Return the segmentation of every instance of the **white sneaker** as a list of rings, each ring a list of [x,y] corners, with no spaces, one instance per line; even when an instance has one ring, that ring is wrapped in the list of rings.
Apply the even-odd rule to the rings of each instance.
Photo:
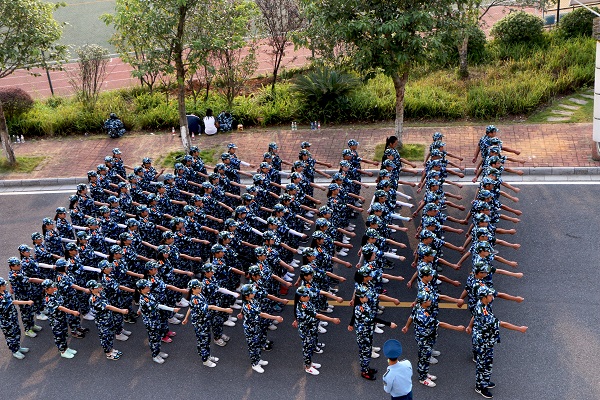
[[[75,355],[67,351],[63,351],[65,352],[61,352],[61,357],[63,357],[61,358],[72,359],[74,356]]]
[[[42,327],[34,324],[32,328],[33,331],[36,332],[40,332],[42,329]]]
[[[312,352],[315,354],[321,354],[323,353],[323,349],[319,348],[317,348]]]
[[[422,384],[425,386],[430,387],[435,387],[436,385],[433,381],[428,378],[428,379],[421,381],[418,382]]]
[[[184,298],[182,298],[176,305],[179,307],[187,307],[189,306],[189,302]]]
[[[216,367],[217,364],[212,361],[209,359],[203,362],[204,367],[205,366],[210,367],[208,368],[212,368]]]
[[[432,350],[431,355],[435,357],[437,357],[441,355],[441,352],[437,350]],[[434,378],[433,380],[435,380]]]
[[[21,351],[17,351],[12,353],[13,357],[20,360],[25,358],[25,356]]]
[[[231,316],[229,316],[228,319],[229,321],[233,321],[234,322],[238,321],[237,317]]]
[[[349,244],[350,242],[350,240],[343,239],[342,242],[344,244]]]
[[[93,320],[95,319],[94,315],[90,312],[89,312],[83,316],[83,319],[92,321]]]
[[[387,278],[382,277],[381,280],[381,282],[385,284],[389,283],[389,279]]]
[[[295,275],[295,273],[291,272],[286,272],[286,273],[285,275],[290,277],[294,277]]]
[[[240,304],[242,304],[242,300],[237,299],[236,298],[235,303]]]
[[[260,374],[264,373],[264,370],[261,365],[257,364],[252,366],[252,370],[256,371],[258,373],[262,373]]]
[[[126,335],[122,333],[121,333],[117,335],[116,334],[115,339],[121,341],[125,341],[129,339],[129,336]]]
[[[25,333],[26,336],[31,338],[35,338],[37,335],[38,334],[34,332],[33,329],[29,329],[31,330],[27,330]]]
[[[223,347],[227,344],[226,343],[223,339],[220,338],[214,341],[218,346]]]
[[[328,326],[328,322],[326,321],[321,321],[320,320],[319,325],[324,326],[322,327]]]
[[[233,327],[236,325],[235,322],[234,322],[230,320],[226,320],[223,324],[224,326]]]
[[[279,323],[279,321],[275,320],[271,320],[271,323],[275,325],[278,325]]]
[[[354,228],[352,227],[348,227],[344,228],[344,229],[350,232],[353,232],[354,230]]]
[[[378,323],[377,322],[376,327],[382,328],[386,325],[379,323]]]
[[[380,352],[381,351],[381,347],[373,346],[372,347],[372,351],[376,352]]]
[[[168,358],[169,354],[164,352],[159,352],[159,356],[164,359]]]
[[[180,320],[174,317],[172,317],[168,319],[168,323],[175,325],[180,324],[181,322]]]
[[[122,329],[120,333],[125,335],[130,336],[132,333],[133,332],[123,329]]]
[[[329,307],[328,308],[324,310],[320,310],[320,312],[324,313],[328,313],[328,314],[333,312],[333,308]]]
[[[311,367],[319,369],[321,366],[321,364],[316,363],[312,362],[314,363],[311,363]]]
[[[166,361],[161,357],[159,356],[161,355],[154,357],[152,360],[157,363],[160,364],[162,364]]]
[[[346,257],[348,254],[348,252],[346,251],[339,251],[337,255],[339,256]]]
[[[219,361],[219,358],[214,356],[209,356],[209,360],[216,363],[217,362]]]
[[[286,276],[285,274],[283,278],[284,280],[284,281],[288,282],[292,282],[293,280],[293,278],[289,277],[286,273]]]
[[[24,353],[24,354],[29,352],[29,348],[24,347],[20,347],[20,349],[18,351],[22,353]]]
[[[46,315],[42,313],[38,314],[36,314],[36,318],[39,320],[44,321],[48,319],[47,315]]]
[[[391,248],[391,252],[395,253],[399,250],[398,249],[394,249],[396,248],[392,249]]]
[[[304,369],[306,373],[313,375],[318,375],[319,373],[319,371],[315,368],[311,366],[310,368],[306,369],[306,368]]]
[[[355,224],[349,223],[349,226],[353,228],[357,227],[356,226]]]
[[[325,328],[319,325],[318,328],[318,332],[322,334],[326,333],[328,331]]]
[[[269,362],[265,360],[260,359],[258,363],[258,365],[263,366],[265,366],[269,364]]]
[[[350,241],[351,239],[351,238],[345,235],[343,237],[344,242],[345,241]]]
[[[268,329],[272,331],[277,330],[277,326],[272,324],[268,326]]]
[[[371,358],[375,359],[380,357],[380,354],[376,353],[373,349],[371,353]]]
[[[222,334],[221,337],[222,340],[226,342],[228,342],[230,339],[230,337],[224,334]]]
[[[73,349],[69,348],[67,348],[66,352],[68,352],[74,355],[78,354],[77,353],[77,351]]]
[[[183,319],[184,317],[184,315],[180,313],[175,313],[174,317],[179,319]]]
[[[314,217],[314,213],[311,211],[309,211],[304,214],[307,218],[312,218]]]
[[[432,381],[435,381],[437,378],[438,377],[430,374],[427,374],[427,378]]]
[[[432,364],[437,364],[438,362],[438,361],[435,357],[431,356],[429,360],[429,363]]]
[[[234,309],[238,309],[238,310],[242,308],[243,307],[239,304],[236,303],[231,306]]]
[[[384,332],[381,328],[377,327],[375,327],[374,330],[375,333],[382,334]]]
[[[376,315],[379,315],[383,314],[383,310],[379,309],[378,309],[376,313],[378,314]]]

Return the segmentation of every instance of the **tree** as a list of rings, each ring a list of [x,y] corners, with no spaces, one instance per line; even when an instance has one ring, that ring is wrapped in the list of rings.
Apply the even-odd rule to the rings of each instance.
[[[214,23],[227,27],[227,29],[216,29],[211,32],[213,38],[212,51],[215,61],[215,81],[216,85],[227,99],[229,109],[231,110],[234,98],[238,95],[245,86],[246,81],[253,74],[257,67],[256,56],[256,42],[252,36],[252,24],[258,14],[255,4],[249,0],[223,0],[220,11],[212,14]]]
[[[299,29],[303,26],[304,21],[296,0],[256,0],[256,4],[260,10],[262,15],[262,22],[268,35],[268,43],[272,50],[271,54],[273,58],[273,73],[272,92],[274,92],[279,69],[284,56],[286,47],[291,43],[291,33]]]
[[[393,79],[396,96],[395,134],[401,142],[404,118],[404,95],[409,72],[415,65],[426,60],[431,49],[436,43],[434,33],[441,19],[451,5],[450,0],[398,0],[394,1],[368,0],[303,0],[304,10],[307,20],[318,27],[317,31],[323,32],[323,35],[343,40],[348,46],[347,60],[352,63],[357,70],[364,73],[379,70]]]
[[[17,69],[22,68],[30,69],[37,66],[46,64],[42,52],[49,53],[51,58],[62,59],[65,53],[65,47],[55,45],[56,41],[62,36],[62,27],[53,17],[53,10],[60,6],[37,0],[0,0],[0,14],[2,18],[0,22],[0,78],[10,75]],[[17,165],[7,129],[2,105],[0,102],[0,137],[4,151],[11,166]]]
[[[90,110],[94,109],[105,78],[107,74],[106,69],[109,61],[108,56],[108,50],[100,46],[93,44],[87,44],[75,50],[78,57],[78,67],[74,70],[70,72],[70,77],[69,82],[76,92],[78,97],[85,107]]]
[[[446,23],[446,29],[450,30],[455,40],[459,55],[459,76],[464,79],[469,76],[468,65],[468,47],[470,36],[473,31],[473,26],[482,27],[485,15],[493,8],[500,7],[504,7],[510,10],[517,9],[521,9],[525,7],[536,7],[540,8],[544,5],[544,0],[460,0],[454,2],[454,6],[447,10],[447,14],[444,20]]]
[[[157,72],[165,75],[174,74],[177,81],[177,96],[180,130],[183,147],[188,151],[191,145],[191,139],[187,126],[185,102],[185,91],[186,79],[190,65],[197,62],[195,48],[204,48],[212,42],[210,31],[199,29],[199,27],[207,27],[211,18],[212,3],[198,0],[116,0],[115,16],[103,16],[105,23],[114,25],[116,32],[112,39],[114,43],[119,43],[118,49],[121,56],[127,60],[127,52],[134,52],[138,77],[148,81],[152,77],[155,81],[158,75],[148,75]]]

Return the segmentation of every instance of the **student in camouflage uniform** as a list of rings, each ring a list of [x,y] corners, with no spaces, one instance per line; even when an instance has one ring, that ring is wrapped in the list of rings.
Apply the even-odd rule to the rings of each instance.
[[[368,296],[370,291],[365,285],[359,285],[355,290],[353,313],[348,328],[349,331],[356,331],[356,338],[359,349],[359,353],[361,372],[361,376],[365,379],[374,381],[377,370],[369,367],[370,360],[372,355],[373,331],[376,323],[381,323],[394,329],[398,326],[393,322],[389,322],[376,317],[377,308],[371,305],[371,300]]]
[[[34,320],[36,305],[29,305],[29,300],[35,297],[39,299],[40,290],[33,291],[31,283],[41,283],[43,279],[31,278],[22,273],[21,268],[21,261],[15,257],[8,258],[8,263],[10,271],[8,277],[10,284],[12,293],[15,299],[26,301],[27,304],[23,304],[19,306],[24,329],[26,336],[33,338],[37,336],[37,332],[41,331],[42,327],[35,325]],[[37,306],[41,306],[40,302]]]
[[[414,323],[415,339],[418,345],[418,365],[417,369],[419,376],[419,382],[424,385],[430,387],[435,387],[436,376],[429,374],[430,361],[433,354],[440,356],[439,352],[432,350],[437,337],[437,327],[441,327],[458,331],[464,331],[465,327],[461,325],[455,326],[444,322],[438,321],[437,316],[432,313],[428,308],[432,305],[433,297],[426,291],[420,291],[417,295],[416,303],[405,325],[402,329],[402,333],[407,333],[411,324]]]
[[[0,277],[0,327],[5,337],[6,343],[15,358],[20,359],[24,358],[29,349],[20,345],[20,336],[21,332],[18,320],[18,314],[15,305],[24,306],[33,306],[33,300],[14,300],[7,289],[7,283],[5,279]]]
[[[263,367],[269,363],[261,359],[261,336],[262,332],[261,325],[261,318],[269,319],[277,321],[280,323],[284,320],[281,316],[276,316],[262,312],[258,301],[254,300],[255,294],[255,286],[251,284],[242,285],[241,292],[243,299],[242,313],[244,320],[243,324],[244,332],[252,365],[252,369],[259,373],[264,373]]]
[[[89,280],[86,285],[90,292],[89,303],[90,307],[95,313],[95,323],[97,328],[101,346],[108,360],[118,360],[123,353],[113,348],[113,343],[115,336],[115,324],[113,318],[113,312],[123,314],[127,314],[129,310],[118,308],[109,304],[108,300],[103,293],[103,285],[95,280]]]
[[[69,314],[79,318],[79,312],[65,307],[63,298],[57,291],[57,284],[48,279],[47,279],[42,282],[42,288],[45,290],[44,305],[48,311],[48,316],[50,324],[54,337],[54,342],[61,354],[62,358],[72,359],[78,351],[69,348],[67,342],[68,326],[65,314]]]
[[[472,334],[472,339],[473,345],[476,350],[476,386],[475,391],[487,399],[493,397],[489,389],[495,387],[495,384],[490,380],[492,371],[495,343],[500,342],[500,335],[499,328],[501,327],[525,333],[528,326],[517,326],[497,319],[492,312],[491,306],[494,296],[494,290],[486,286],[481,286],[478,290],[479,301],[475,308],[475,313],[467,329],[467,333]]]
[[[151,292],[151,282],[146,279],[139,279],[136,284],[137,291],[136,294],[139,298],[140,307],[138,313],[141,313],[145,325],[148,333],[149,345],[153,361],[159,364],[163,364],[168,355],[167,353],[161,351],[161,343],[164,333],[164,326],[161,315],[161,311],[177,312],[181,309],[169,307],[159,303]]]
[[[209,304],[202,294],[202,282],[197,279],[192,279],[188,284],[190,295],[189,308],[181,324],[186,325],[191,320],[196,335],[197,351],[201,357],[204,365],[210,368],[214,368],[219,360],[219,358],[210,355],[211,328],[210,315],[209,310],[214,311],[222,312],[230,314],[233,312],[233,308],[224,308]]]
[[[308,374],[315,375],[319,375],[320,364],[312,362],[312,355],[317,349],[319,320],[333,323],[337,325],[341,319],[328,317],[322,314],[318,313],[314,305],[311,301],[309,290],[305,286],[301,286],[296,290],[295,303],[295,320],[292,325],[298,329],[299,336],[302,341],[302,350],[304,362],[304,369]],[[322,354],[322,348],[317,351]]]

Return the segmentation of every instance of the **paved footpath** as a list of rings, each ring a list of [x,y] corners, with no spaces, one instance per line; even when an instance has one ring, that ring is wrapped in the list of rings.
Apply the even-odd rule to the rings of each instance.
[[[155,160],[173,151],[181,149],[181,143],[178,136],[174,136],[169,132],[128,134],[121,139],[111,139],[102,135],[81,136],[28,141],[22,144],[13,144],[16,155],[42,155],[47,158],[31,173],[0,174],[0,186],[38,184],[25,180],[43,180],[48,178],[85,177],[88,170],[94,169],[114,147],[120,147],[126,164],[137,166],[146,155]],[[309,140],[312,145],[311,151],[316,159],[335,164],[341,159],[341,151],[345,148],[348,139],[357,139],[360,143],[359,152],[363,158],[373,158],[375,146],[385,142],[386,136],[393,135],[393,127],[370,127],[362,125],[353,128],[329,128],[313,131],[301,127],[297,132],[286,129],[253,129],[208,137],[204,135],[195,137],[194,143],[201,148],[217,148],[219,155],[230,141],[237,144],[239,158],[253,163],[260,162],[269,142],[279,143],[281,157],[286,160],[297,160],[300,141]],[[591,159],[592,139],[592,124],[516,124],[512,125],[499,125],[499,136],[506,146],[521,150],[520,158],[527,162],[522,168],[532,174],[600,174],[600,163]],[[439,131],[445,135],[446,147],[449,152],[464,157],[463,166],[472,167],[471,160],[478,141],[486,126],[452,126],[448,127],[409,127],[405,129],[403,142],[430,144],[432,132]]]

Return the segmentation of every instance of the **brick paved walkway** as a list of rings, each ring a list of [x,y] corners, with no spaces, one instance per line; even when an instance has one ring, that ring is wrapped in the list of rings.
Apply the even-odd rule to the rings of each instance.
[[[86,172],[102,162],[105,155],[109,155],[113,147],[121,148],[126,164],[137,165],[145,155],[154,159],[181,148],[179,138],[168,133],[158,133],[154,135],[148,134],[127,135],[120,139],[110,139],[103,136],[79,137],[33,141],[13,145],[17,155],[43,155],[48,158],[31,174],[0,174],[0,179],[38,179],[43,178],[85,176]],[[360,141],[359,152],[363,158],[372,158],[376,144],[385,142],[385,138],[393,133],[393,128],[370,128],[362,126],[354,129],[337,129],[331,128],[314,131],[303,129],[297,131],[285,130],[247,130],[243,132],[196,137],[194,142],[201,148],[217,147],[223,150],[228,142],[237,143],[239,158],[254,163],[261,160],[269,142],[274,141],[280,145],[280,156],[286,160],[296,160],[300,141],[307,140],[313,144],[311,151],[316,159],[336,164],[340,159],[341,150],[346,148],[347,139],[354,138]],[[520,158],[527,160],[526,167],[587,167],[600,165],[591,159],[592,138],[592,124],[545,124],[536,125],[521,124],[501,126],[499,136],[507,146],[521,150]],[[478,140],[484,130],[484,126],[450,127],[405,128],[404,143],[430,143],[432,132],[439,131],[444,133],[448,151],[465,158],[464,166],[471,167],[472,155]]]

